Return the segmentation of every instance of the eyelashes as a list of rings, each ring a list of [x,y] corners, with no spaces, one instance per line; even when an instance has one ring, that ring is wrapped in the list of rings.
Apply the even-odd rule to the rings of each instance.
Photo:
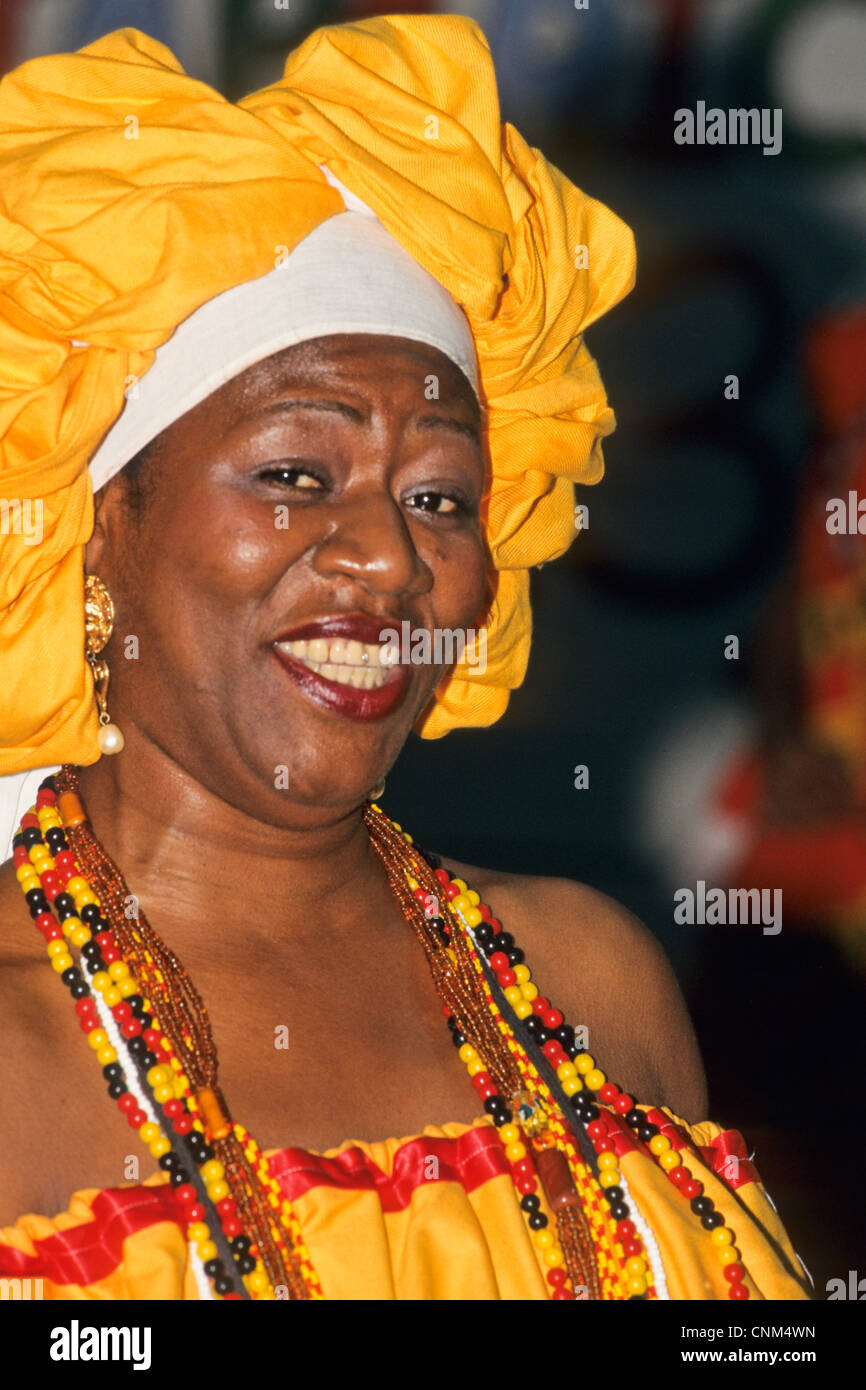
[[[465,516],[474,512],[475,508],[471,500],[458,489],[429,486],[408,494],[404,500],[411,505],[413,510],[439,516]],[[312,466],[305,463],[272,465],[257,472],[256,476],[264,481],[273,481],[283,486],[303,492],[315,493],[327,491],[331,482]],[[443,502],[449,504],[445,510],[440,510]],[[315,486],[311,486],[310,479]]]

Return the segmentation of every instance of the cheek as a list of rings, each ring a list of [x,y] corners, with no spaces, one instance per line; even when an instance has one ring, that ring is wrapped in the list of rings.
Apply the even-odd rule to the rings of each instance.
[[[466,538],[465,544],[443,548],[425,557],[434,577],[432,594],[436,625],[444,627],[470,627],[483,607],[487,590],[487,564],[486,549],[480,537]]]

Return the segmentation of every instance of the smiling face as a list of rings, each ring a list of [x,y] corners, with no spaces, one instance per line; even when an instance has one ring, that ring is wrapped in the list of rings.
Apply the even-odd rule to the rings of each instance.
[[[108,709],[129,740],[130,725],[216,794],[278,825],[281,805],[356,806],[393,763],[411,728],[445,672],[440,665],[412,665],[399,669],[378,666],[378,632],[409,622],[412,631],[473,628],[486,603],[487,554],[480,517],[484,470],[479,404],[461,372],[438,350],[413,341],[370,335],[335,335],[298,345],[266,359],[230,381],[161,435],[143,512],[135,514],[123,472],[99,494],[95,532],[87,548],[86,569],[106,581],[116,606],[115,628],[105,653],[112,673]],[[138,638],[138,659],[125,659],[133,633]]]

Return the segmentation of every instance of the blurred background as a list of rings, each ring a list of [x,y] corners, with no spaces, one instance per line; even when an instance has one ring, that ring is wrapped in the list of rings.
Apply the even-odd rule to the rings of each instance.
[[[0,0],[0,72],[38,54],[75,49],[113,28],[135,26],[168,44],[189,72],[234,100],[280,76],[285,54],[317,26],[380,13],[461,10],[482,24],[498,67],[502,114],[587,192],[609,204],[636,231],[638,288],[589,338],[618,417],[603,482],[577,499],[589,509],[588,527],[567,556],[532,576],[536,632],[529,676],[498,726],[428,744],[414,738],[389,778],[383,804],[429,849],[512,871],[573,877],[611,894],[644,920],[666,948],[690,1006],[707,1066],[711,1117],[740,1130],[822,1298],[829,1280],[866,1267],[861,1189],[866,961],[866,558],[856,505],[866,492],[866,7],[858,0],[464,0],[463,6],[302,0]],[[673,892],[699,883],[783,891],[783,930],[764,934],[761,925],[677,925]],[[761,145],[676,144],[674,111],[711,107],[781,111],[782,150],[766,155]],[[841,535],[828,530],[828,501],[844,502]]]

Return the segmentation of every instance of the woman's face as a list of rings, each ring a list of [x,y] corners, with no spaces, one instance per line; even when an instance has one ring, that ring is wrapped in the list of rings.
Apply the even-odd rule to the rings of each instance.
[[[413,341],[369,335],[338,335],[307,342],[265,359],[221,388],[164,431],[143,516],[131,511],[122,472],[101,494],[85,567],[105,580],[115,602],[116,622],[106,655],[111,671],[109,710],[129,739],[131,725],[215,794],[277,825],[292,818],[281,807],[356,805],[391,764],[446,668],[439,664],[378,667],[379,632],[409,623],[411,630],[470,629],[483,611],[486,592],[486,551],[480,518],[484,468],[479,405],[461,373],[441,352]]]

